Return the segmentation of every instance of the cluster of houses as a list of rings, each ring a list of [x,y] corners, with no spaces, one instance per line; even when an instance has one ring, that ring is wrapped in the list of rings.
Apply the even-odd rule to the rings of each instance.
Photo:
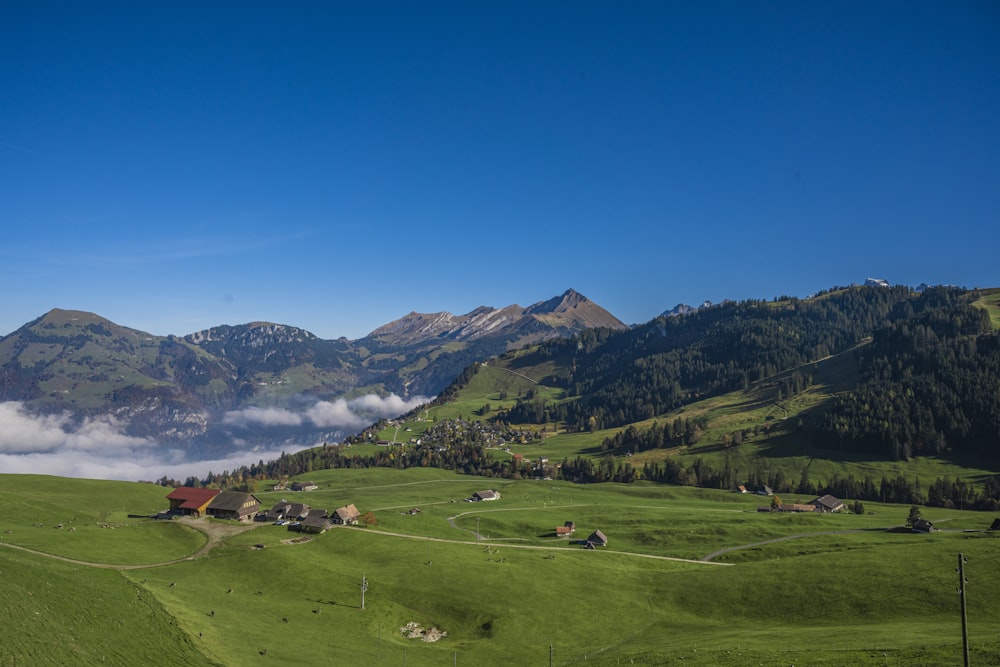
[[[333,525],[357,525],[360,513],[354,504],[339,508],[331,513],[324,509],[312,508],[308,505],[282,500],[269,509],[262,511],[260,500],[252,493],[204,488],[180,487],[166,496],[170,504],[169,510],[160,514],[159,518],[170,518],[174,516],[203,516],[247,522],[252,521],[269,521],[277,525],[287,525],[290,530],[312,533],[323,533]]]
[[[175,516],[204,516],[248,522],[252,521],[271,522],[276,525],[286,525],[291,530],[316,534],[324,532],[334,525],[358,525],[360,513],[354,504],[349,504],[330,513],[326,509],[312,508],[304,503],[282,500],[269,509],[261,510],[261,502],[253,493],[203,488],[179,487],[166,496],[170,504],[169,510],[159,514],[158,518],[171,518]],[[601,531],[596,529],[592,534],[579,542],[589,549],[606,546],[609,538]],[[501,497],[498,491],[490,489],[476,492],[467,500],[481,502],[497,500]],[[563,525],[556,527],[555,534],[560,537],[570,537],[577,528],[573,521],[566,521]],[[416,508],[409,513],[419,513]]]

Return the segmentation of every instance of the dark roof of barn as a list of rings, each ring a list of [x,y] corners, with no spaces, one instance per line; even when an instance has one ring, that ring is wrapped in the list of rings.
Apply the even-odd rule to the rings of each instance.
[[[233,491],[221,491],[212,501],[209,506],[210,509],[229,511],[239,511],[248,500],[252,499],[259,504],[259,500],[250,493]]]

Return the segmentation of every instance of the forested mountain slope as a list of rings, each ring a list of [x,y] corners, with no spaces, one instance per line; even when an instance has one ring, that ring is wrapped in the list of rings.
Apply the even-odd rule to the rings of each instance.
[[[566,394],[561,401],[525,395],[504,418],[513,423],[564,422],[569,430],[585,431],[619,427],[667,413],[699,399],[745,388],[751,383],[857,347],[857,368],[861,383],[842,394],[822,425],[821,434],[839,447],[903,458],[917,454],[975,450],[992,455],[1000,440],[1000,348],[987,311],[972,304],[981,294],[952,288],[933,288],[917,294],[906,288],[862,287],[835,291],[804,300],[730,302],[686,315],[662,317],[630,331],[588,330],[570,339],[545,342],[529,351],[507,354],[498,361],[511,370],[542,378],[542,383],[562,388]],[[779,391],[800,392],[813,378],[797,372],[784,380]]]

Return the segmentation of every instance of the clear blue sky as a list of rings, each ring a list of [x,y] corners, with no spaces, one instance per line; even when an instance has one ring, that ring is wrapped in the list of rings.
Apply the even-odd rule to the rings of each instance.
[[[799,295],[875,276],[911,286],[920,282],[1000,287],[1000,2],[476,2],[436,2],[4,2],[0,11],[0,336],[55,307],[92,311],[128,326],[163,335],[260,320],[297,325],[325,338],[357,337],[410,311],[465,313],[480,305],[531,304],[574,287],[627,322],[643,322],[679,302]]]

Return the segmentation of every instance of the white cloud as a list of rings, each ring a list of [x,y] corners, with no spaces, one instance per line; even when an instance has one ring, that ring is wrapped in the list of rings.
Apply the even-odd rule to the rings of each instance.
[[[355,413],[344,399],[338,399],[333,402],[319,401],[306,411],[306,416],[317,426],[323,428],[341,428],[350,427],[357,428],[368,424],[367,420]]]
[[[159,446],[155,440],[126,435],[126,423],[110,417],[87,418],[78,424],[68,412],[57,415],[40,415],[29,413],[21,402],[0,402],[0,473],[43,474],[71,477],[124,480],[157,479],[165,475],[182,480],[189,476],[205,477],[209,471],[219,472],[278,458],[282,452],[292,453],[307,447],[286,445],[279,449],[271,448],[241,449],[223,457],[211,460],[189,460],[183,450]],[[360,429],[381,418],[400,415],[426,402],[427,398],[421,397],[405,400],[394,394],[387,397],[368,395],[351,400],[319,401],[301,413],[279,408],[252,408],[226,413],[223,422],[229,425],[246,428],[254,426],[311,426],[322,429]],[[247,443],[241,439],[233,439],[234,447],[245,447]]]
[[[258,426],[301,426],[307,421],[319,428],[362,428],[381,418],[401,415],[428,401],[428,397],[418,396],[406,401],[394,393],[386,397],[370,394],[348,401],[342,398],[331,401],[318,401],[300,414],[281,408],[252,407],[226,413],[222,423],[241,428],[248,428]]]
[[[210,471],[217,473],[256,463],[260,460],[268,461],[278,458],[282,452],[293,453],[307,447],[297,446],[273,450],[252,450],[233,453],[225,457],[210,460],[192,461],[183,461],[183,453],[177,450],[161,450],[142,452],[127,458],[119,456],[108,456],[93,451],[77,452],[58,451],[52,452],[39,452],[19,455],[0,453],[0,472],[22,474],[44,474],[67,477],[131,481],[158,479],[163,476],[183,480],[189,476],[204,478]]]
[[[252,426],[297,426],[302,424],[302,416],[281,408],[250,407],[241,410],[228,412],[224,415],[223,423],[246,428]]]
[[[428,401],[427,397],[419,396],[406,401],[394,393],[387,397],[370,394],[348,401],[340,398],[333,402],[319,401],[306,411],[306,416],[319,427],[351,427],[358,428],[363,427],[380,418],[401,415]]]
[[[26,411],[20,402],[0,402],[0,453],[34,453],[64,450],[85,451],[98,451],[106,454],[127,452],[139,448],[148,447],[156,443],[148,439],[129,436],[123,433],[124,424],[110,417],[89,418],[75,428],[68,413],[57,415],[34,415]]]
[[[165,475],[182,479],[190,475],[203,477],[210,471],[220,471],[279,457],[281,451],[251,450],[236,452],[225,458],[207,461],[190,461],[182,450],[157,446],[152,439],[129,436],[124,432],[126,424],[109,417],[89,418],[76,425],[68,413],[56,415],[36,415],[28,412],[20,402],[0,402],[0,473],[45,474],[70,477],[125,480],[156,479]]]
[[[379,417],[393,417],[401,415],[429,401],[428,397],[418,396],[406,401],[394,393],[385,398],[374,394],[365,395],[349,402],[351,409],[368,414],[373,414]]]

